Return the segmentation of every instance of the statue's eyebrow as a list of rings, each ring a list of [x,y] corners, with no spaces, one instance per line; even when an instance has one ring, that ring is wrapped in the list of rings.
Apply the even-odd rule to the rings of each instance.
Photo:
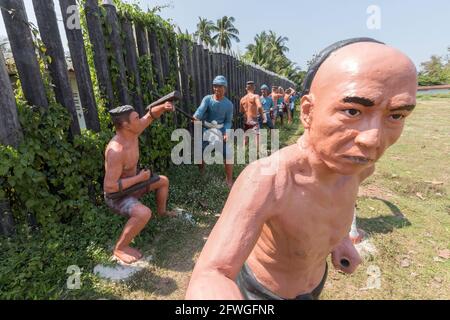
[[[345,103],[354,103],[359,104],[366,107],[371,107],[375,105],[374,101],[367,98],[355,96],[347,96],[349,97],[345,97],[342,101]]]
[[[417,106],[415,105],[403,105],[405,106],[393,107],[395,108],[388,110],[392,112],[393,111],[402,111],[407,110],[405,111],[410,111],[415,110],[413,109]]]

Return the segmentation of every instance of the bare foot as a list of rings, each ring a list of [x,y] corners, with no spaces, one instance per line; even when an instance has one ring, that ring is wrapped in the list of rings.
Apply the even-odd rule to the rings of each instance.
[[[114,254],[114,257],[126,264],[131,264],[137,261],[138,259],[132,255],[127,253],[124,251],[116,249],[113,254]]]
[[[159,213],[158,215],[162,217],[176,217],[177,215],[176,211],[167,211],[163,213]]]
[[[142,253],[138,250],[134,248],[130,247],[127,247],[122,250],[128,254],[132,255],[134,257],[138,260],[142,258],[143,257]]]

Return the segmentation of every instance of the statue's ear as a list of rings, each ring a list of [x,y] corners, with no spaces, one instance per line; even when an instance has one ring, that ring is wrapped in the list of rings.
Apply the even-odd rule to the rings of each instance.
[[[314,104],[314,100],[312,95],[306,95],[302,97],[301,102],[301,120],[303,125],[305,129],[309,129],[310,128],[313,110]]]

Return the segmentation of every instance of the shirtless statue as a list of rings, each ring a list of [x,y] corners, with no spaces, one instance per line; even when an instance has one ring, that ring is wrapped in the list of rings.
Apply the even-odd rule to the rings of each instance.
[[[258,115],[263,119],[263,123],[267,122],[265,113],[264,112],[259,95],[255,94],[255,85],[253,81],[248,81],[246,84],[246,89],[247,93],[240,101],[240,112],[244,114],[244,131],[253,130],[256,135],[257,146],[259,143],[259,133],[260,128],[258,119]],[[244,147],[247,143],[247,137],[244,141]]]
[[[281,93],[280,92],[280,88],[282,87],[272,86],[272,91],[270,96],[271,96],[273,103],[273,107],[272,122],[275,127],[277,120],[277,119],[280,115],[279,114],[279,105],[280,99],[285,95]]]
[[[114,212],[127,218],[128,220],[114,248],[114,257],[127,264],[133,263],[142,258],[142,253],[129,246],[131,242],[144,228],[152,216],[151,210],[140,202],[139,198],[152,191],[156,191],[157,213],[161,216],[174,216],[173,212],[166,212],[166,204],[168,196],[169,182],[166,176],[161,176],[158,182],[149,185],[129,195],[114,199],[108,197],[109,194],[121,192],[151,178],[152,174],[149,170],[142,170],[138,173],[139,149],[139,136],[154,120],[159,118],[163,113],[174,110],[171,102],[151,108],[145,116],[140,119],[138,114],[132,106],[122,106],[114,109],[109,112],[116,130],[116,134],[106,147],[105,156],[105,171],[104,184],[105,202]]]
[[[330,253],[334,267],[346,273],[353,273],[361,260],[349,237],[358,188],[362,181],[374,172],[376,163],[387,149],[399,139],[407,117],[415,107],[417,82],[416,69],[411,60],[400,51],[369,38],[359,38],[339,42],[323,50],[311,67],[305,79],[301,102],[301,121],[306,131],[296,144],[284,148],[265,159],[261,159],[249,165],[237,179],[218,221],[208,239],[194,269],[186,295],[188,299],[318,299],[325,283],[328,269],[326,259]],[[262,170],[265,162],[278,163],[277,169],[270,174]]]

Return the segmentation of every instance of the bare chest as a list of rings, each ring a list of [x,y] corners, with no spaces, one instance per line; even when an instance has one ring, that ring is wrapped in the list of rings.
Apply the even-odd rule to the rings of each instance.
[[[328,254],[348,233],[352,222],[354,209],[358,186],[350,183],[344,188],[336,188],[336,190],[320,190],[313,188],[309,189],[300,187],[296,188],[286,196],[280,208],[281,211],[268,227],[271,231],[275,243],[279,243],[282,252],[286,255],[292,258],[298,258],[302,260],[313,260],[320,259]]]
[[[136,171],[139,159],[139,151],[138,144],[137,142],[123,149],[123,174],[127,176],[134,175],[136,174]]]

